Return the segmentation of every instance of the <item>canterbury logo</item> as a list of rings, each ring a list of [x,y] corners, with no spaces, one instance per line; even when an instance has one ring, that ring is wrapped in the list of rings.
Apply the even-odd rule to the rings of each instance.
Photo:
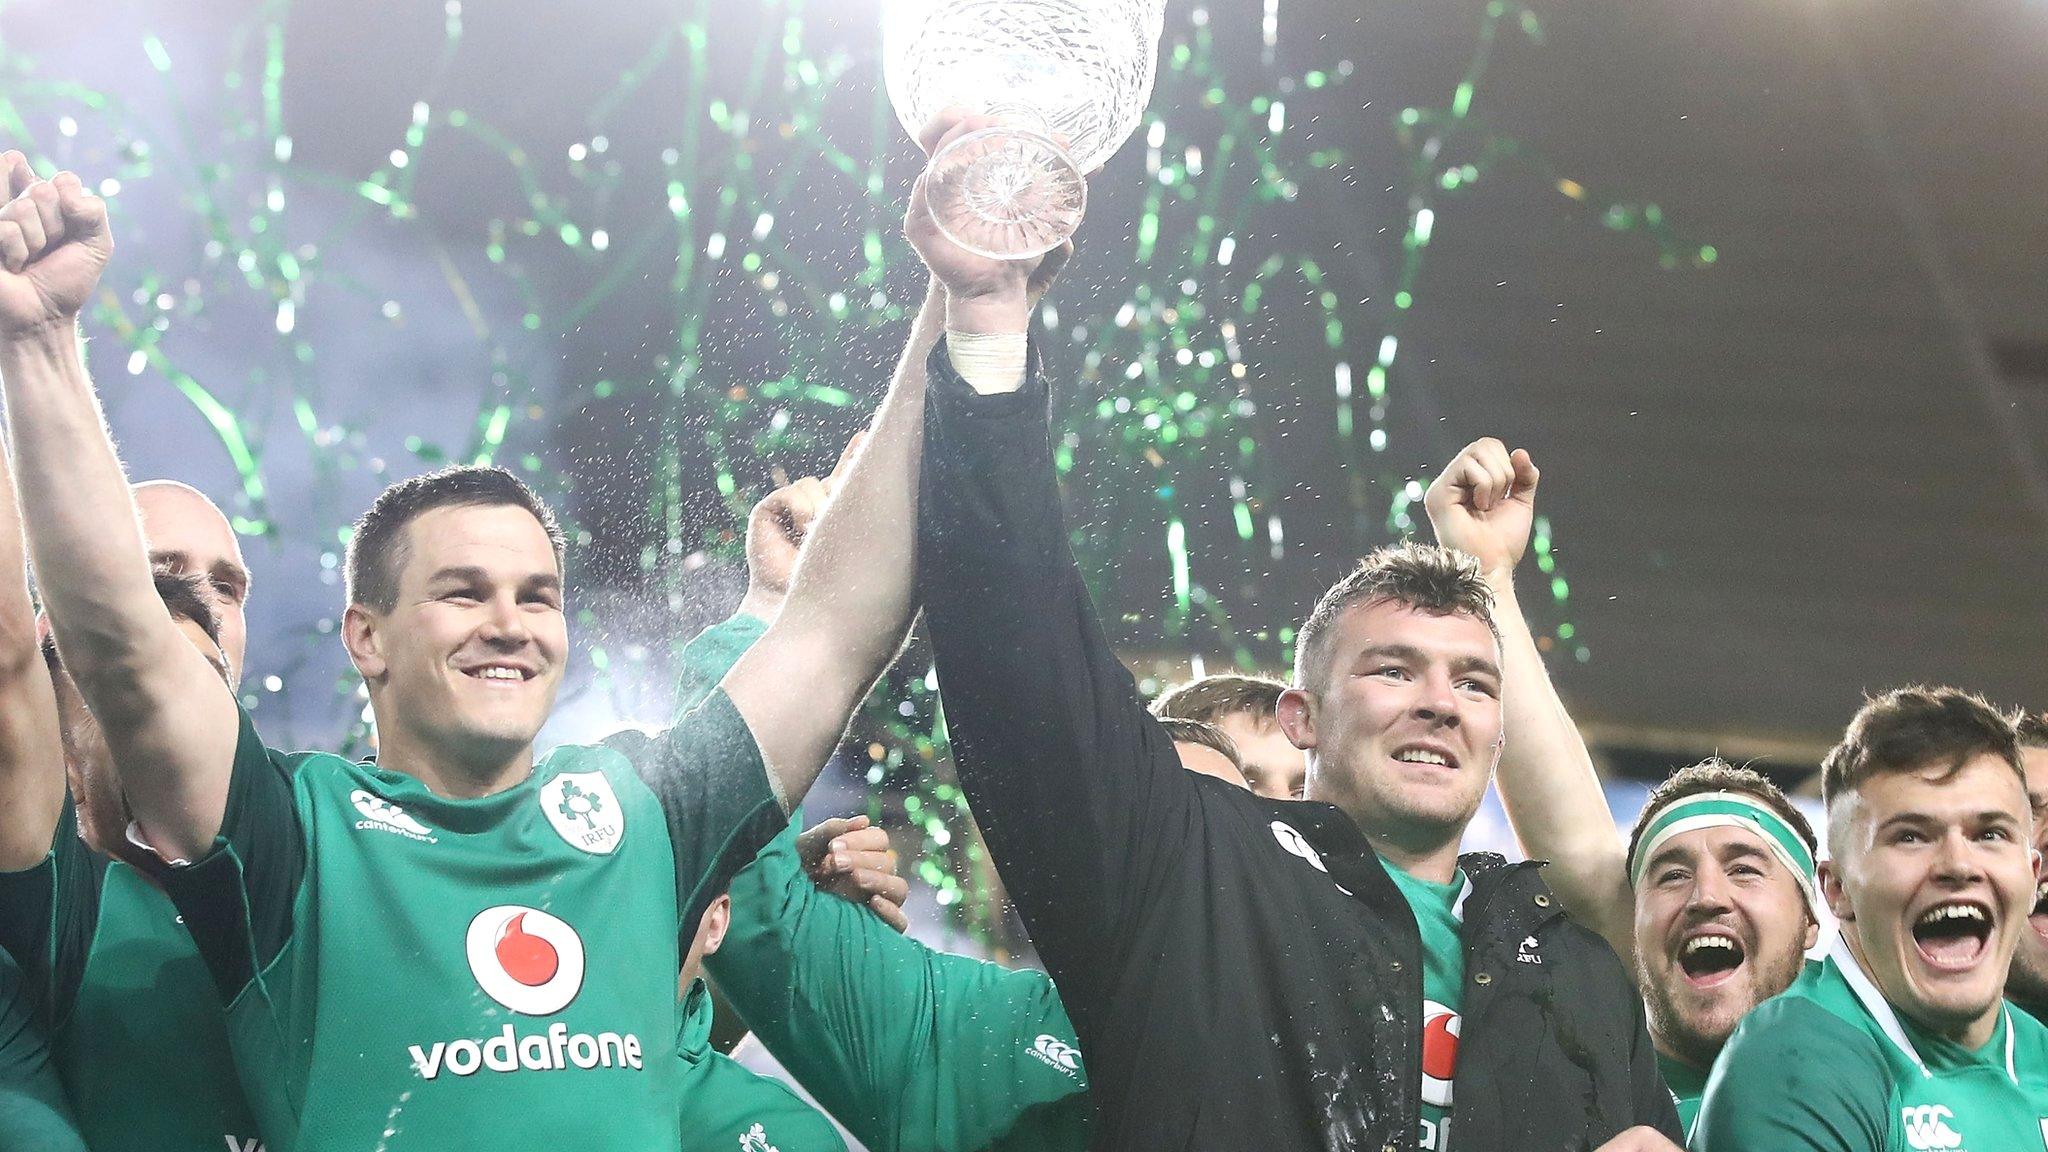
[[[1076,1048],[1049,1034],[1042,1034],[1036,1038],[1030,1051],[1035,1058],[1071,1077],[1076,1077],[1081,1065],[1081,1054]]]
[[[1907,1142],[1915,1152],[1931,1152],[1935,1150],[1958,1149],[1962,1144],[1962,1138],[1947,1122],[1955,1118],[1950,1109],[1942,1105],[1919,1105],[1902,1108],[1902,1121]]]

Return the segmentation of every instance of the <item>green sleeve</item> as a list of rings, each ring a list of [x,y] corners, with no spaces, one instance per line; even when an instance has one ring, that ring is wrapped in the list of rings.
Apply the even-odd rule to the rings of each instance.
[[[681,668],[677,689],[676,714],[681,715],[697,707],[706,699],[743,655],[766,631],[768,623],[752,615],[737,614],[701,633],[684,648],[680,658]]]
[[[1689,1142],[1694,1152],[1886,1152],[1892,1075],[1872,1037],[1804,998],[1784,997],[1759,1006],[1746,1017],[1717,1059]]]
[[[68,1021],[83,975],[98,921],[99,903],[107,862],[79,839],[74,805],[67,794],[48,855],[34,867],[20,872],[0,873],[0,948],[20,964],[21,994],[34,1009],[40,1026],[55,1031]]]
[[[21,973],[8,957],[0,955],[0,1148],[15,1152],[85,1152],[49,1056],[45,1035],[34,1019],[35,1014]]]
[[[736,1009],[795,1079],[873,1152],[917,1152],[990,1148],[1010,1137],[1028,1139],[1034,1146],[1082,1148],[1086,1090],[1071,1028],[1046,976],[934,950],[895,931],[864,909],[817,890],[799,866],[794,823],[732,883],[733,919],[723,946],[706,964]]]
[[[283,952],[293,933],[295,904],[307,867],[308,851],[289,764],[266,749],[248,712],[240,710],[240,726],[225,811],[213,851],[196,863],[164,869],[160,877],[213,975],[224,1003],[232,1004],[251,981]]]

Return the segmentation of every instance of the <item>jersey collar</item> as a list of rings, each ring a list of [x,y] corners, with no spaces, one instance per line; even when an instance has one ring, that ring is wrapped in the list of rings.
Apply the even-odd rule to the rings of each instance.
[[[1911,1060],[1924,1078],[1932,1078],[1933,1074],[1917,1050],[1896,1012],[1860,964],[1843,936],[1838,932],[1829,945],[1828,957],[1835,964],[1853,993],[1891,1042]],[[2006,1074],[2015,1085],[2019,1084],[2014,1057],[2015,1035],[2008,1004],[2000,1003],[2001,1021],[2005,1035],[2003,1058]]]

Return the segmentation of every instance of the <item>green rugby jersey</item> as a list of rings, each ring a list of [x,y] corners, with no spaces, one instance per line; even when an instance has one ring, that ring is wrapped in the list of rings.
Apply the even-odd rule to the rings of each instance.
[[[27,981],[9,954],[0,951],[0,1148],[13,1152],[85,1152],[85,1146],[65,1100]]]
[[[1463,899],[1470,886],[1462,871],[1455,871],[1451,883],[1439,884],[1421,880],[1390,864],[1386,869],[1415,915],[1423,953],[1423,1039],[1422,1043],[1421,1132],[1417,1147],[1425,1152],[1435,1152],[1452,1147],[1450,1125],[1464,976],[1464,952],[1460,928]]]
[[[610,747],[563,747],[546,756],[522,783],[486,798],[438,797],[410,775],[325,754],[269,752],[244,714],[220,840],[206,860],[171,871],[168,884],[227,1003],[229,1043],[270,1152],[404,1152],[476,1147],[639,1151],[681,1147],[678,972],[681,925],[693,925],[730,874],[784,823],[754,743],[732,702],[720,692],[632,758]]]
[[[1809,967],[1784,994],[1757,1007],[1742,1021],[1716,1061],[1690,1144],[1698,1152],[2043,1152],[2048,1149],[2048,1027],[2002,1005],[1997,1029],[1987,1045],[1974,1052],[1925,1031],[1894,1011],[1839,939],[1821,965]]]
[[[711,1047],[713,1011],[708,987],[700,978],[685,996],[680,1055],[684,1064],[681,1117],[684,1148],[726,1152],[845,1152],[845,1143],[829,1120],[781,1082],[755,1073]]]
[[[1666,1055],[1660,1051],[1656,1057],[1660,1074],[1671,1094],[1677,1109],[1682,1130],[1690,1133],[1698,1114],[1709,1074],[1688,1063]]]
[[[218,992],[167,894],[134,866],[93,852],[76,834],[75,813],[68,801],[49,855],[36,868],[0,876],[0,938],[24,961],[23,970],[48,1008],[50,1051],[83,1136],[94,1152],[248,1152],[260,1147],[256,1123],[237,1082]]]
[[[817,890],[801,867],[795,843],[802,820],[796,818],[732,881],[732,923],[722,947],[705,961],[725,995],[789,1073],[872,1152],[1079,1152],[1086,1147],[1089,1106],[1086,1075],[1072,1025],[1048,976],[936,950],[895,931],[865,909]],[[716,684],[767,626],[753,617],[736,616],[705,631],[684,650],[680,701],[683,707]]]

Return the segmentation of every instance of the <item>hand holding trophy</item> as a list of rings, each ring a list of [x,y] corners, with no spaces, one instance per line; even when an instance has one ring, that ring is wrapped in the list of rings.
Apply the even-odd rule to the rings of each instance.
[[[944,109],[958,106],[1003,122],[953,140],[932,157],[926,175],[926,196],[934,224],[952,241],[979,255],[1000,259],[1030,257],[1056,249],[1070,238],[1086,208],[1085,174],[1101,166],[1135,131],[1151,94],[1166,0],[884,0],[885,73],[891,101],[903,125],[915,136]]]

